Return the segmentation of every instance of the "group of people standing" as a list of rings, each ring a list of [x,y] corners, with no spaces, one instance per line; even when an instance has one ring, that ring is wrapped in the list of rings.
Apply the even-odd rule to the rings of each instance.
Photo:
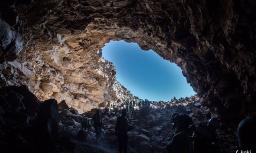
[[[217,139],[216,129],[218,129],[219,125],[218,119],[214,117],[209,119],[207,123],[204,123],[196,127],[195,127],[191,117],[185,114],[180,114],[174,113],[171,118],[173,126],[174,134],[170,142],[167,146],[167,152],[170,153],[222,153]],[[245,150],[249,150],[253,153],[256,148],[256,116],[248,116],[240,122],[237,133],[239,145],[239,149],[242,151]],[[127,116],[127,110],[123,109],[120,116],[117,117],[115,128],[115,134],[117,138],[118,145],[118,149],[119,153],[127,153],[128,134],[129,126]],[[97,110],[93,117],[93,123],[96,135],[97,142],[101,136],[102,123],[101,118],[100,112],[101,111]]]
[[[173,126],[175,131],[174,135],[167,148],[168,153],[221,153],[222,151],[219,144],[216,131],[219,126],[219,122],[217,118],[212,118],[204,125],[200,125],[197,127],[195,127],[192,120],[188,115],[182,114],[174,114],[172,117]],[[237,133],[236,133],[239,146],[234,152],[239,153],[256,153],[256,116],[252,115],[249,115],[243,119],[239,124],[237,129]],[[232,152],[232,150],[229,151]]]
[[[127,152],[128,134],[127,135],[128,129],[128,121],[126,115],[127,114],[126,111],[128,110],[124,109],[123,109],[120,116],[117,117],[117,119],[115,127],[115,133],[117,137],[118,143],[118,149],[119,153],[125,153]],[[93,116],[93,125],[95,130],[96,136],[96,138],[97,142],[98,142],[100,138],[102,133],[101,134],[102,124],[102,120],[101,116],[100,111],[98,108]]]
[[[172,120],[174,132],[174,135],[171,140],[167,147],[167,149],[168,153],[219,153],[220,151],[217,141],[216,137],[217,119],[215,118],[211,118],[208,122],[198,126],[199,127],[195,127],[192,118],[185,114],[176,114],[176,113],[172,115]]]

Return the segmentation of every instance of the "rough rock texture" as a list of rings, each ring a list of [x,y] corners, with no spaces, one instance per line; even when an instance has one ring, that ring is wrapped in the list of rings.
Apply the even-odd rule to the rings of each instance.
[[[46,102],[41,103],[34,94],[29,91],[26,86],[9,86],[11,87],[0,88],[0,139],[1,152],[6,153],[19,152],[25,152],[29,153],[36,152],[53,152],[54,148],[55,138],[56,132],[58,128],[57,124],[58,122],[58,116],[57,103],[55,100],[50,100]],[[51,102],[55,101],[54,103]]]
[[[256,2],[252,0],[163,0],[156,1],[150,0],[114,0],[110,1],[104,0],[50,0],[44,1],[36,0],[29,4],[17,6],[17,13],[23,21],[23,36],[27,43],[26,49],[17,61],[34,73],[29,77],[16,76],[17,78],[6,79],[6,75],[0,78],[12,81],[18,80],[29,85],[32,91],[42,99],[52,97],[59,99],[70,97],[70,105],[89,108],[86,101],[90,100],[100,103],[104,101],[104,96],[109,91],[111,77],[104,77],[98,73],[100,65],[104,65],[97,53],[103,45],[111,39],[123,39],[137,42],[145,49],[154,49],[163,57],[178,64],[182,69],[184,74],[202,99],[203,102],[219,113],[227,120],[236,119],[239,115],[256,110],[254,99],[256,94],[255,46],[256,42],[255,26]],[[108,72],[111,76],[114,72]]]
[[[117,106],[116,109],[110,109],[107,107],[101,110],[101,114],[103,123],[102,130],[102,138],[96,143],[95,129],[93,127],[93,121],[92,116],[96,113],[92,111],[81,114],[76,110],[72,108],[68,108],[64,101],[58,105],[58,111],[56,105],[55,100],[39,101],[36,96],[29,91],[25,86],[12,86],[10,87],[0,88],[0,141],[1,153],[25,152],[28,153],[43,153],[47,152],[52,153],[103,153],[116,152],[117,148],[117,139],[115,133],[115,126],[117,117],[121,111],[122,106]],[[192,117],[195,128],[196,135],[195,139],[202,134],[199,130],[206,129],[206,125],[209,118],[209,109],[200,103],[200,98],[195,96],[188,98],[174,99],[170,102],[151,102],[147,101],[133,102],[126,103],[127,107],[134,106],[139,106],[138,109],[127,109],[127,114],[130,127],[128,133],[129,139],[128,152],[139,153],[143,152],[148,153],[165,153],[166,146],[174,132],[170,117],[175,113],[183,113]],[[216,143],[224,153],[230,153],[235,151],[236,142],[233,131],[223,125],[216,125],[216,132],[217,139]]]
[[[0,19],[0,39],[1,37],[0,46],[0,60],[1,64],[3,61],[11,61],[16,59],[16,57],[22,49],[23,47],[23,42],[22,42],[20,34],[12,30],[9,24],[4,21]]]
[[[180,99],[169,102],[147,102],[151,105],[144,106],[140,105],[139,109],[128,111],[130,129],[128,133],[128,152],[138,153],[142,152],[149,153],[162,153],[166,152],[166,147],[174,133],[172,126],[170,117],[175,113],[183,113],[192,117],[196,129],[204,130],[209,118],[209,109],[206,107],[201,105],[198,97],[194,96],[189,98]],[[74,141],[74,147],[77,152],[96,152],[116,152],[117,148],[117,140],[115,134],[115,123],[121,107],[117,107],[117,110],[102,110],[103,130],[102,136],[99,142],[95,144],[95,131],[91,125],[93,112],[88,112],[81,115],[78,114],[69,109],[61,109],[60,112],[61,119],[60,120],[60,135],[67,137],[72,140],[76,139],[79,141]],[[236,148],[235,134],[231,130],[220,124],[217,128],[217,144],[220,148],[221,152],[225,153],[234,152]],[[81,129],[83,120],[87,120],[87,127],[82,133]],[[201,131],[196,131],[196,136],[199,136]]]
[[[137,102],[137,103],[141,101],[143,99],[140,99],[137,97],[131,94],[130,91],[129,91],[117,81],[115,81],[112,87],[113,87],[113,91],[115,92],[115,96],[117,100],[117,101],[112,102],[112,107],[119,106],[121,106],[128,102]]]

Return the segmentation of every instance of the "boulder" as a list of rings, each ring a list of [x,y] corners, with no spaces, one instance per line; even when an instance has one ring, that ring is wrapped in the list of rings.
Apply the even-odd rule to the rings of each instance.
[[[0,19],[0,62],[7,61],[13,61],[17,56],[23,48],[23,42],[21,37],[20,34],[12,30],[9,24],[4,21]]]

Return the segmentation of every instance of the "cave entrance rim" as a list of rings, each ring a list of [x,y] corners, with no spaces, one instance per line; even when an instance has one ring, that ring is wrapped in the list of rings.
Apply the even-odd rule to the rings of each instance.
[[[113,65],[115,72],[115,79],[123,86],[134,96],[140,99],[155,102],[168,102],[172,101],[176,99],[181,99],[195,96],[196,94],[187,80],[183,74],[181,68],[177,64],[173,63],[168,60],[164,59],[157,53],[151,49],[146,50],[141,48],[138,43],[133,41],[119,40],[109,40],[100,50],[100,56],[105,60]]]

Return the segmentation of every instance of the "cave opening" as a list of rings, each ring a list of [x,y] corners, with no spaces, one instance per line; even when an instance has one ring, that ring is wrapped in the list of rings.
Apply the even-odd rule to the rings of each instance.
[[[109,40],[121,39],[138,42],[141,47],[147,50],[151,48],[162,57],[175,63],[180,67],[198,95],[181,99],[171,103],[156,103],[157,109],[143,108],[133,112],[130,122],[135,128],[129,132],[129,152],[157,153],[165,152],[168,134],[175,134],[170,122],[171,116],[177,112],[181,112],[191,117],[198,132],[202,131],[199,125],[208,123],[208,116],[217,117],[221,123],[220,127],[216,129],[216,140],[218,145],[223,153],[240,152],[236,148],[251,149],[254,153],[256,141],[251,142],[252,147],[244,147],[242,141],[237,141],[236,130],[240,121],[246,117],[255,117],[256,107],[256,84],[255,51],[256,37],[255,26],[256,2],[252,0],[242,1],[235,0],[187,1],[164,0],[156,1],[116,0],[112,1],[98,0],[63,0],[48,0],[44,1],[36,0],[2,0],[0,8],[0,112],[0,144],[2,152],[71,152],[104,152],[90,138],[94,138],[95,130],[91,128],[84,130],[82,125],[84,119],[90,123],[91,115],[93,109],[114,104],[120,105],[128,99],[141,107],[141,99],[133,95],[116,81],[113,67],[97,55],[97,51]],[[109,112],[104,110],[104,129],[112,152],[116,150],[114,133],[114,122],[119,113],[113,109]],[[255,140],[255,127],[243,131],[249,133],[246,137]],[[202,152],[219,152],[217,151],[203,150]],[[59,114],[60,120],[55,120]],[[201,146],[208,146],[201,142]],[[255,118],[251,123],[255,124]],[[59,128],[57,132],[55,124]]]
[[[110,42],[106,43],[102,49],[101,54],[104,59],[112,63],[113,63],[116,73],[116,78],[118,82],[130,91],[133,95],[138,97],[141,99],[146,99],[150,101],[169,101],[174,98],[182,98],[194,96],[196,93],[183,75],[181,68],[174,63],[164,59],[153,50],[151,49],[147,50],[143,50],[137,43],[133,42],[128,42],[124,40],[120,40],[116,41],[112,40]]]

